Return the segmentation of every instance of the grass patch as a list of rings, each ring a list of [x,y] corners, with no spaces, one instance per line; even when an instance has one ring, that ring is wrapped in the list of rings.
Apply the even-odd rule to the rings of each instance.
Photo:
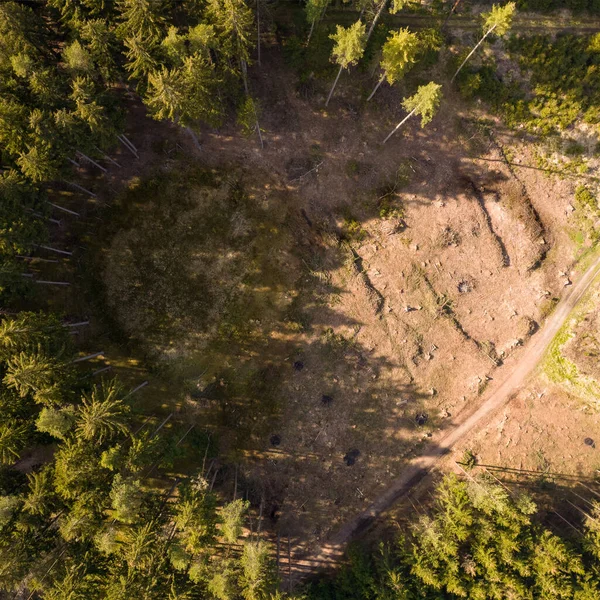
[[[555,336],[547,350],[541,366],[542,371],[552,382],[561,386],[572,395],[595,405],[600,394],[600,383],[593,378],[582,374],[575,363],[564,355],[563,348],[575,335],[575,329],[577,325],[593,307],[593,297],[598,285],[596,280],[594,287],[589,290],[572,315]]]

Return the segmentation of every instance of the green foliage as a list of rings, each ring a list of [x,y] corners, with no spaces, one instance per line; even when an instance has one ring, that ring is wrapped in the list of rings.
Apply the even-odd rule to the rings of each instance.
[[[25,424],[19,423],[15,420],[8,419],[0,423],[0,464],[4,464],[9,465],[14,464],[19,457],[21,452],[25,447],[28,440],[28,429]]]
[[[221,527],[221,532],[225,540],[229,543],[236,543],[242,532],[243,519],[249,507],[249,502],[238,499],[224,505],[221,516],[222,520]]]
[[[111,504],[113,509],[113,515],[115,519],[121,522],[131,524],[138,520],[142,502],[142,497],[140,489],[141,485],[139,480],[129,477],[124,478],[118,473],[113,481],[112,487],[110,493]]]
[[[502,6],[498,5],[494,5],[489,13],[482,13],[481,17],[482,17],[484,24],[484,31],[488,31],[493,30],[494,34],[498,36],[502,36],[507,33],[510,28],[516,10],[516,6],[515,2],[509,2]]]
[[[257,101],[249,96],[244,99],[239,108],[237,114],[237,123],[241,128],[244,135],[248,136],[252,135],[256,131],[259,114],[259,107]]]
[[[356,64],[362,56],[364,51],[366,40],[366,25],[359,20],[347,28],[337,25],[336,32],[329,37],[334,41],[334,46],[332,52],[332,60],[344,69]]]
[[[391,85],[402,78],[405,72],[416,62],[417,56],[420,50],[420,42],[419,38],[416,34],[412,33],[406,28],[402,28],[397,31],[391,32],[382,49],[381,67],[387,82]]]
[[[268,592],[273,589],[275,581],[272,561],[269,555],[269,547],[264,541],[257,542],[247,542],[244,546],[241,562],[242,572],[240,579],[241,594],[244,600],[261,600],[267,597]]]
[[[83,396],[77,418],[77,430],[82,439],[90,441],[95,441],[101,444],[104,440],[109,439],[119,433],[124,433],[128,432],[126,416],[129,410],[121,398],[122,390],[116,379],[111,381],[104,381],[90,393]]]
[[[44,407],[40,412],[36,421],[36,427],[38,431],[47,433],[56,438],[61,439],[65,439],[73,427],[76,419],[75,412],[73,407],[68,407],[59,409]]]
[[[487,600],[495,598],[541,599],[552,598],[594,598],[600,589],[597,573],[586,566],[585,550],[597,551],[598,527],[593,514],[587,521],[586,542],[578,548],[540,527],[534,520],[536,506],[528,497],[511,495],[502,487],[483,478],[471,478],[466,482],[449,475],[438,487],[436,493],[437,504],[431,516],[422,517],[412,529],[409,540],[400,539],[392,545],[383,545],[371,556],[355,547],[350,549],[347,563],[332,581],[322,581],[309,587],[308,596],[311,600],[336,599],[388,599],[467,598],[475,600]]]
[[[88,73],[93,67],[92,59],[90,54],[81,44],[78,40],[76,40],[64,49],[63,53],[63,57],[68,69],[76,73]]]
[[[423,127],[432,120],[442,99],[441,85],[431,82],[429,84],[419,87],[414,95],[403,100],[402,104],[406,111],[410,112],[414,111],[414,114],[421,116],[421,127]]]

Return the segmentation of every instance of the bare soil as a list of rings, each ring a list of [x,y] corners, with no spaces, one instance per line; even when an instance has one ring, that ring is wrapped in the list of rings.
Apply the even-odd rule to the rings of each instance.
[[[552,177],[534,167],[525,142],[494,124],[494,138],[449,91],[441,113],[423,131],[416,120],[384,146],[380,142],[402,116],[401,92],[382,88],[371,105],[360,101],[359,92],[373,84],[365,74],[344,77],[328,110],[323,109],[325,87],[317,81],[308,98],[299,93],[277,45],[263,49],[264,72],[255,68],[252,84],[263,106],[264,151],[255,139],[242,137],[233,125],[203,133],[200,153],[182,132],[135,115],[127,133],[145,159],[127,162],[124,148],[116,156],[124,165],[96,184],[102,201],[153,173],[181,174],[181,204],[165,207],[158,196],[123,195],[118,208],[127,207],[131,219],[106,238],[97,254],[109,303],[102,308],[156,369],[152,381],[162,396],[142,389],[139,402],[160,410],[178,410],[180,419],[195,420],[219,434],[223,459],[238,463],[244,480],[261,489],[270,517],[269,530],[293,538],[295,557],[315,550],[351,517],[368,508],[428,442],[472,411],[504,362],[514,363],[562,293],[581,249],[567,233],[575,180]],[[490,450],[489,460],[506,460],[515,445],[527,451],[533,446],[510,433],[533,407],[543,416],[542,403],[532,398],[530,404],[511,408],[502,443]],[[205,183],[185,182],[185,168],[212,170],[218,180],[209,195]],[[226,174],[234,174],[246,196],[242,207],[231,204]],[[567,422],[574,411],[554,396],[550,406]],[[208,228],[202,215],[224,214],[223,227]],[[161,301],[147,313],[148,300],[162,286]],[[545,432],[557,435],[547,409]],[[152,240],[152,257],[136,255],[136,247],[147,251]],[[195,311],[205,298],[213,298],[206,311]],[[185,224],[197,229],[196,236],[181,233]],[[487,461],[482,437],[475,450]],[[508,437],[512,443],[497,455]],[[156,326],[166,318],[166,330]]]

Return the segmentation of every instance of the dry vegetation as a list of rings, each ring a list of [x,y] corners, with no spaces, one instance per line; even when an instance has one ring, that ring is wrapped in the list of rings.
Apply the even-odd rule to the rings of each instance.
[[[237,463],[247,484],[264,489],[272,528],[297,539],[297,546],[309,549],[381,493],[431,434],[477,402],[503,362],[523,346],[549,312],[569,279],[583,244],[568,234],[578,215],[571,210],[575,180],[555,178],[532,166],[525,145],[508,132],[490,136],[488,128],[477,125],[452,99],[426,132],[414,124],[384,148],[379,144],[395,118],[396,95],[385,89],[374,106],[359,105],[348,79],[327,113],[314,89],[308,100],[298,93],[277,52],[263,52],[270,73],[253,81],[271,108],[263,116],[265,151],[233,129],[205,133],[200,154],[173,130],[151,126],[140,115],[130,125],[130,133],[146,155],[146,175],[132,179],[136,168],[115,175],[111,185],[124,187],[96,257],[104,282],[104,309],[155,370],[154,386],[165,390],[183,417],[204,423],[218,435],[224,460]],[[560,433],[536,420],[551,419],[547,398],[580,452],[586,450],[570,428],[596,418],[563,401],[564,390],[540,396],[537,390],[523,392],[493,429],[493,444],[483,435],[468,443],[484,461],[514,463],[521,452],[532,468],[540,451],[552,465],[552,446],[560,453]],[[139,401],[153,402],[151,391]]]

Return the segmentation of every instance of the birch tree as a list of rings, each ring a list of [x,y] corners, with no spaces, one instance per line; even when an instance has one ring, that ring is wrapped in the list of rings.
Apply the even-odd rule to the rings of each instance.
[[[381,0],[378,6],[377,11],[371,23],[366,37],[366,41],[368,41],[372,35],[374,30],[390,0]],[[394,14],[396,13],[407,4],[408,4],[408,0],[393,0],[390,12]]]
[[[416,61],[417,56],[420,49],[420,43],[418,37],[415,33],[411,33],[407,28],[403,28],[390,34],[382,49],[382,57],[380,62],[380,66],[382,71],[379,81],[368,99],[369,102],[385,79],[391,85],[403,77],[405,73]]]
[[[307,44],[309,43],[316,26],[323,16],[331,0],[308,0],[305,9],[307,21],[310,23],[310,29],[307,40]]]
[[[414,95],[403,100],[402,105],[409,113],[394,129],[383,141],[384,144],[394,135],[407,120],[414,115],[421,115],[421,127],[423,127],[433,119],[442,98],[441,85],[431,82],[429,84],[419,87]]]
[[[494,5],[489,13],[482,13],[484,34],[467,56],[461,64],[453,76],[451,82],[453,82],[456,77],[474,53],[490,34],[494,33],[498,36],[503,36],[508,32],[511,26],[513,17],[516,10],[516,5],[513,1],[502,6],[498,5]]]
[[[329,37],[334,40],[335,44],[332,53],[333,62],[339,65],[339,70],[325,104],[327,107],[332,96],[342,71],[357,63],[363,55],[366,43],[365,32],[365,24],[358,20],[351,26],[347,28],[338,25],[336,33]]]

